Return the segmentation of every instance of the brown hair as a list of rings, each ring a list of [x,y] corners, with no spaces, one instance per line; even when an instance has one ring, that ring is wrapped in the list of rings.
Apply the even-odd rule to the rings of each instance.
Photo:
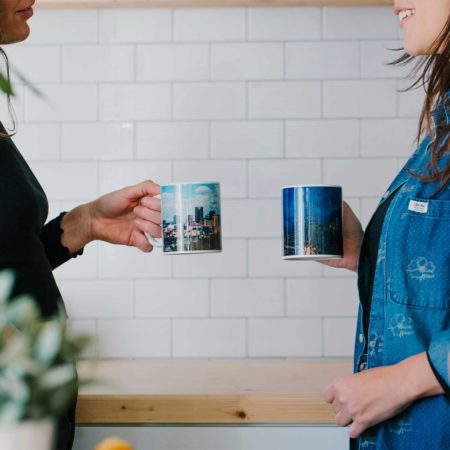
[[[16,134],[17,130],[17,119],[13,105],[11,99],[12,93],[6,93],[8,109],[10,117],[12,121],[12,128],[9,133],[4,133],[0,131],[0,138],[11,138]],[[8,57],[5,51],[0,47],[0,54],[3,58],[5,62],[6,68],[6,80],[10,86],[10,66]]]
[[[411,175],[425,182],[440,182],[437,193],[443,190],[450,180],[450,162],[442,169],[438,171],[438,161],[450,151],[450,145],[448,139],[450,131],[450,124],[442,120],[434,126],[432,115],[435,108],[444,100],[446,92],[450,89],[450,16],[445,26],[430,48],[430,54],[419,58],[409,77],[414,78],[420,73],[415,82],[403,91],[408,91],[423,85],[426,95],[420,117],[417,138],[418,144],[424,133],[429,133],[432,139],[431,148],[431,159],[427,164],[424,174],[420,175],[410,170]],[[393,65],[406,65],[417,58],[405,53],[401,57],[391,63]],[[450,104],[441,106],[450,108]]]

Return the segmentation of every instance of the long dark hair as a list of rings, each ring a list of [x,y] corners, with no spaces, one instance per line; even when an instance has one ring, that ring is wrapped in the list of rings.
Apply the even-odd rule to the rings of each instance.
[[[404,91],[411,90],[423,86],[426,95],[420,117],[417,138],[417,143],[426,134],[430,134],[432,139],[431,148],[431,156],[424,173],[420,175],[410,170],[411,175],[426,182],[439,182],[438,192],[442,191],[450,181],[450,162],[442,169],[438,171],[438,164],[441,158],[450,152],[450,144],[448,139],[450,132],[450,124],[441,117],[439,122],[434,126],[432,117],[434,109],[444,101],[445,95],[450,88],[450,16],[442,31],[432,44],[429,54],[418,58],[405,53],[390,64],[395,65],[404,65],[416,61],[410,76],[416,80]],[[450,108],[450,104],[441,106]]]
[[[0,131],[0,138],[8,138],[12,137],[16,134],[17,130],[17,119],[13,105],[11,99],[11,93],[6,93],[7,100],[8,110],[12,123],[12,128],[9,133],[4,133]],[[6,80],[11,87],[10,74],[10,66],[8,57],[5,51],[0,47],[0,55],[4,60],[6,68]]]

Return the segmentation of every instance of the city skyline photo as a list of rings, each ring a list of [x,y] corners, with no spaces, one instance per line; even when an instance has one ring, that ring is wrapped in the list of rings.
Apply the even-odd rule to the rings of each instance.
[[[163,229],[164,251],[167,253],[221,251],[222,246],[221,237],[220,185],[216,183],[193,183],[162,186],[162,211]]]

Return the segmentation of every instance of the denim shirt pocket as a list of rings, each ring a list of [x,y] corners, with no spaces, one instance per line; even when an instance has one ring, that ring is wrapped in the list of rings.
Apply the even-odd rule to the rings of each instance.
[[[396,303],[424,309],[446,310],[450,309],[450,200],[435,200],[404,195],[399,198],[392,215],[387,231],[386,262],[387,291],[390,299]]]

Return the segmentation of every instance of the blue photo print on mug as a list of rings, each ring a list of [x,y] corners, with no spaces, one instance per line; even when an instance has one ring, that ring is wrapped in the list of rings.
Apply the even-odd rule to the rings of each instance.
[[[284,259],[335,259],[343,257],[343,227],[342,204],[342,188],[338,186],[329,186],[316,185],[312,186],[295,186],[283,188],[283,225]]]
[[[167,253],[198,253],[217,252],[222,250],[221,223],[220,183],[180,183],[178,184],[165,185],[161,186],[162,213],[163,251]]]

